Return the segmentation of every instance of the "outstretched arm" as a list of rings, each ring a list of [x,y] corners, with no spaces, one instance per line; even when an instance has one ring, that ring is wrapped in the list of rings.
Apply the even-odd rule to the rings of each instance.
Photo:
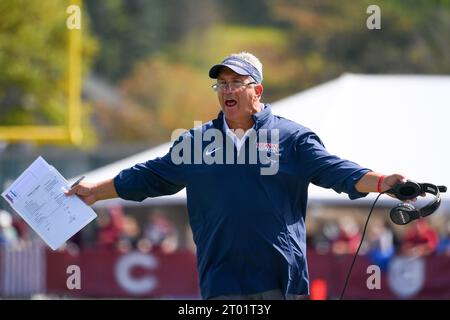
[[[167,154],[163,157],[159,157],[143,163],[139,163],[130,168],[121,171],[116,177],[97,183],[88,183],[84,182],[77,185],[65,193],[67,195],[78,195],[86,204],[91,205],[100,200],[104,200],[119,197],[126,200],[141,201],[148,197],[154,197],[173,194],[179,191],[185,187],[183,171],[185,167],[182,165],[177,165],[173,163],[171,155],[172,150],[175,145],[183,140],[184,136],[181,136],[174,144]]]
[[[355,187],[358,192],[364,193],[375,192],[379,192],[377,191],[383,192],[392,188],[398,183],[406,181],[406,178],[402,175],[399,174],[385,175],[380,185],[380,190],[378,190],[378,186],[380,179],[383,175],[381,173],[373,172],[368,172],[356,183]]]

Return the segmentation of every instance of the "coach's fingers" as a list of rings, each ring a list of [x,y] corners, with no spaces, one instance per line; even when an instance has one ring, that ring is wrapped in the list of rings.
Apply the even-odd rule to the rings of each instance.
[[[91,193],[91,188],[87,186],[80,184],[76,186],[71,188],[71,189],[64,192],[67,196],[75,195],[84,196],[89,196]]]
[[[66,189],[65,188],[64,193],[66,196],[70,196],[76,194],[78,186],[74,187],[70,189]]]

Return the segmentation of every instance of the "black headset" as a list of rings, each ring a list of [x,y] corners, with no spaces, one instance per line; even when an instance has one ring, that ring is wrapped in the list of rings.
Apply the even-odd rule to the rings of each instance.
[[[447,188],[444,186],[438,186],[428,183],[419,183],[409,180],[398,184],[386,192],[392,194],[397,198],[402,201],[410,200],[415,198],[424,193],[434,194],[435,198],[422,208],[417,208],[409,203],[401,203],[390,210],[390,217],[393,222],[398,225],[405,225],[412,221],[429,215],[435,212],[439,208],[441,201],[440,192],[446,192]]]
[[[355,262],[362,244],[368,223],[373,210],[378,199],[381,195],[386,193],[394,195],[397,198],[402,201],[411,200],[416,198],[424,193],[429,193],[434,195],[436,198],[422,208],[416,208],[409,203],[401,203],[390,210],[390,218],[395,224],[404,225],[412,221],[422,217],[425,217],[433,213],[439,208],[441,201],[440,192],[447,192],[447,186],[438,186],[428,183],[419,183],[409,180],[405,181],[407,182],[397,184],[392,188],[379,194],[373,203],[366,221],[359,246],[355,254],[346,278],[344,286],[339,299],[342,300]]]

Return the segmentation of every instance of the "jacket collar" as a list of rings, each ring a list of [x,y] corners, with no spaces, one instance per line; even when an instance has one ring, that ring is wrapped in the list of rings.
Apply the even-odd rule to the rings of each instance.
[[[270,104],[264,104],[264,109],[257,113],[253,115],[252,116],[253,119],[255,123],[255,130],[259,129],[267,123],[268,123],[272,116],[271,108]],[[223,131],[224,116],[223,111],[220,111],[217,118],[213,120],[213,126],[218,129]]]

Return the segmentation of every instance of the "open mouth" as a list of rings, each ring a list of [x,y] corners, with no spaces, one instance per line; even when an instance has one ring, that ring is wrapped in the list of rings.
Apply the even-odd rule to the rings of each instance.
[[[225,105],[228,107],[234,107],[237,103],[237,101],[233,99],[229,99],[225,100]]]

